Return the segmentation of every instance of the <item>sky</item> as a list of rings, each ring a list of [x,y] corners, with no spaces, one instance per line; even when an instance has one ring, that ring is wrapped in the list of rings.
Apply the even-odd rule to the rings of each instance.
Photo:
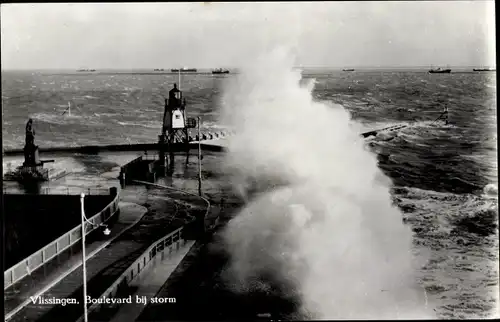
[[[494,1],[478,0],[474,1],[382,1],[318,2],[222,3],[77,3],[1,4],[1,57],[2,69],[72,69],[84,68],[107,69],[166,68],[185,66],[203,68],[227,67],[236,69],[248,57],[277,46],[288,46],[296,55],[296,65],[307,67],[400,67],[440,65],[459,66],[495,66],[495,34]]]

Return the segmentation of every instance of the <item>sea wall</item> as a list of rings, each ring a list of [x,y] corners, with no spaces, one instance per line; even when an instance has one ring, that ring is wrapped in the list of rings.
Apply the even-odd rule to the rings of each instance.
[[[158,143],[145,143],[141,144],[132,144],[110,145],[95,145],[71,147],[48,147],[50,148],[40,147],[39,151],[42,153],[67,153],[71,154],[75,153],[90,154],[97,154],[101,152],[128,152],[135,151],[142,152],[148,150],[158,150]],[[22,156],[24,152],[22,149],[11,149],[2,151],[4,156]],[[180,151],[184,151],[186,146],[185,143],[173,143],[171,146],[172,151],[176,152]],[[189,145],[191,149],[196,149],[198,145],[191,142]],[[202,138],[206,138],[206,140],[210,140],[210,136],[205,134]],[[212,135],[213,140],[223,136]],[[196,138],[191,137],[190,142],[195,141]]]
[[[102,152],[135,151],[158,150],[158,143],[139,143],[137,144],[98,145],[94,145],[71,147],[49,147],[51,148],[40,147],[39,150],[42,153],[72,153],[95,154]],[[234,132],[230,131],[223,131],[219,132],[206,132],[201,134],[202,142],[207,142],[200,145],[203,150],[220,151],[224,151],[223,147],[216,145],[211,145],[208,141],[219,139],[234,135]],[[365,132],[360,134],[363,138],[367,138],[371,136],[376,136],[379,132],[386,131],[396,131],[409,126],[406,124],[402,124]],[[20,156],[24,154],[23,149],[11,149],[2,151],[4,156]],[[185,143],[176,142],[170,145],[173,152],[184,151],[185,147]],[[189,145],[190,149],[198,149],[198,144],[194,142],[199,139],[198,135],[193,136],[189,136]]]
[[[155,170],[156,166],[155,164],[155,160],[151,160],[144,156],[140,156],[126,164],[121,167],[119,176],[120,182],[123,187],[133,181],[133,180],[154,181],[155,175]]]

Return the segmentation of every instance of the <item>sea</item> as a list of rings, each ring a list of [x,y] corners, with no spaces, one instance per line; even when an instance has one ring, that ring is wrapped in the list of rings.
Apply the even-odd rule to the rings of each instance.
[[[399,124],[409,126],[391,135],[383,134],[367,139],[367,144],[378,156],[380,167],[392,181],[392,198],[402,213],[402,221],[411,227],[414,233],[413,243],[416,253],[425,253],[428,259],[419,272],[419,282],[425,289],[430,302],[436,303],[434,310],[438,318],[451,319],[499,317],[499,282],[497,137],[496,72],[453,71],[449,74],[430,74],[425,70],[357,70],[353,72],[323,68],[302,70],[303,79],[315,79],[313,98],[318,101],[327,101],[342,105],[366,131]],[[178,74],[141,71],[112,71],[89,73],[50,71],[2,71],[2,142],[4,150],[23,148],[26,121],[32,117],[36,133],[36,144],[42,147],[117,144],[156,142],[160,133],[164,102],[173,83],[178,83]],[[222,94],[227,83],[235,80],[236,74],[216,75],[202,72],[182,75],[180,86],[187,104],[189,117],[201,116],[202,130],[215,131],[227,129],[219,120]],[[449,111],[449,125],[437,120],[446,105]],[[64,113],[69,101],[71,105],[71,115]],[[4,172],[9,165],[3,160]]]

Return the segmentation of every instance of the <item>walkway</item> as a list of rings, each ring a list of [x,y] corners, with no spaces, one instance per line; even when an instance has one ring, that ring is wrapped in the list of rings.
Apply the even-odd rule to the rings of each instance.
[[[185,220],[191,220],[193,213],[205,210],[198,207],[188,207],[165,196],[165,190],[153,189],[142,190],[138,187],[131,186],[126,188],[121,196],[135,196],[135,200],[147,206],[149,211],[141,218],[139,222],[115,239],[93,257],[87,261],[87,295],[93,298],[97,298],[154,242],[167,234],[185,224]],[[49,322],[60,321],[75,321],[83,315],[83,306],[79,304],[73,305],[35,304],[28,300],[28,304],[16,314],[11,321],[45,321]],[[67,273],[63,279],[52,283],[44,294],[44,298],[74,299],[79,303],[83,303],[83,293],[82,272],[80,268]]]
[[[127,321],[134,321],[141,313],[146,308],[146,304],[136,303],[136,297],[149,299],[156,296],[174,271],[179,271],[179,265],[184,259],[187,254],[190,253],[195,244],[195,240],[187,240],[173,255],[167,248],[160,254],[158,254],[145,270],[132,283],[128,285],[127,291],[121,295],[123,297],[132,296],[132,304],[124,304],[113,308],[109,307],[93,312],[89,316],[89,321],[110,321],[114,322]],[[205,214],[208,209],[212,213],[214,208],[210,206],[210,202],[207,200],[187,191],[181,190],[168,186],[138,181],[135,182],[139,183],[143,183],[147,185],[147,189],[159,189],[168,193],[169,197],[176,199],[179,205],[191,207],[197,204],[199,208],[210,207],[204,211]]]
[[[77,243],[61,254],[17,283],[6,289],[4,293],[5,319],[8,320],[14,315],[19,312],[26,306],[31,303],[30,297],[41,295],[76,269],[82,265],[81,243]],[[120,214],[117,222],[112,226],[110,235],[104,240],[97,240],[86,244],[87,259],[90,259],[120,236],[125,230],[129,228],[141,218],[146,212],[146,208],[133,203],[119,202]]]
[[[199,240],[191,249],[155,296],[160,297],[176,297],[176,304],[156,304],[150,303],[144,307],[135,321],[147,322],[174,321],[237,321],[244,320],[248,321],[267,320],[273,319],[290,320],[290,315],[297,310],[296,304],[298,299],[292,297],[292,293],[287,294],[288,289],[276,285],[267,290],[242,293],[235,292],[231,285],[227,283],[225,273],[230,257],[220,246],[220,235],[226,222],[241,210],[242,202],[235,198],[224,203],[225,207],[221,214],[219,228],[204,241]]]
[[[137,288],[136,292],[131,294],[133,299],[137,297],[141,298],[143,296],[148,299],[155,296],[164,284],[166,279],[171,275],[195,243],[196,242],[192,240],[186,242],[177,252],[170,256],[164,254],[169,249],[165,249],[161,256],[157,256],[150,265],[153,265],[147,269],[135,280],[130,285],[131,288]],[[132,304],[121,305],[121,306],[117,314],[116,313],[110,322],[134,321],[146,306],[143,304],[137,304],[134,300]],[[92,316],[88,319],[92,321],[98,321]],[[100,321],[104,321],[103,319],[99,319]]]

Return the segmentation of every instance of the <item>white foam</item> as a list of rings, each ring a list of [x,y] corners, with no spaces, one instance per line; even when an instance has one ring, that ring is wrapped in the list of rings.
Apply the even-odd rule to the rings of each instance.
[[[293,284],[302,303],[302,313],[309,317],[322,319],[365,318],[427,318],[431,316],[425,306],[422,289],[416,285],[411,254],[411,232],[402,223],[402,215],[392,204],[386,178],[378,168],[375,156],[365,148],[365,143],[353,126],[349,113],[340,106],[314,102],[311,94],[313,83],[300,87],[300,73],[293,71],[293,61],[285,50],[277,50],[265,53],[241,68],[242,72],[224,93],[223,122],[238,129],[237,134],[228,139],[229,150],[225,166],[232,171],[234,186],[244,194],[256,186],[266,192],[247,206],[228,226],[224,234],[226,244],[232,256],[230,275],[235,283],[244,289],[251,288],[253,278],[264,271]],[[276,184],[288,187],[275,189]]]

